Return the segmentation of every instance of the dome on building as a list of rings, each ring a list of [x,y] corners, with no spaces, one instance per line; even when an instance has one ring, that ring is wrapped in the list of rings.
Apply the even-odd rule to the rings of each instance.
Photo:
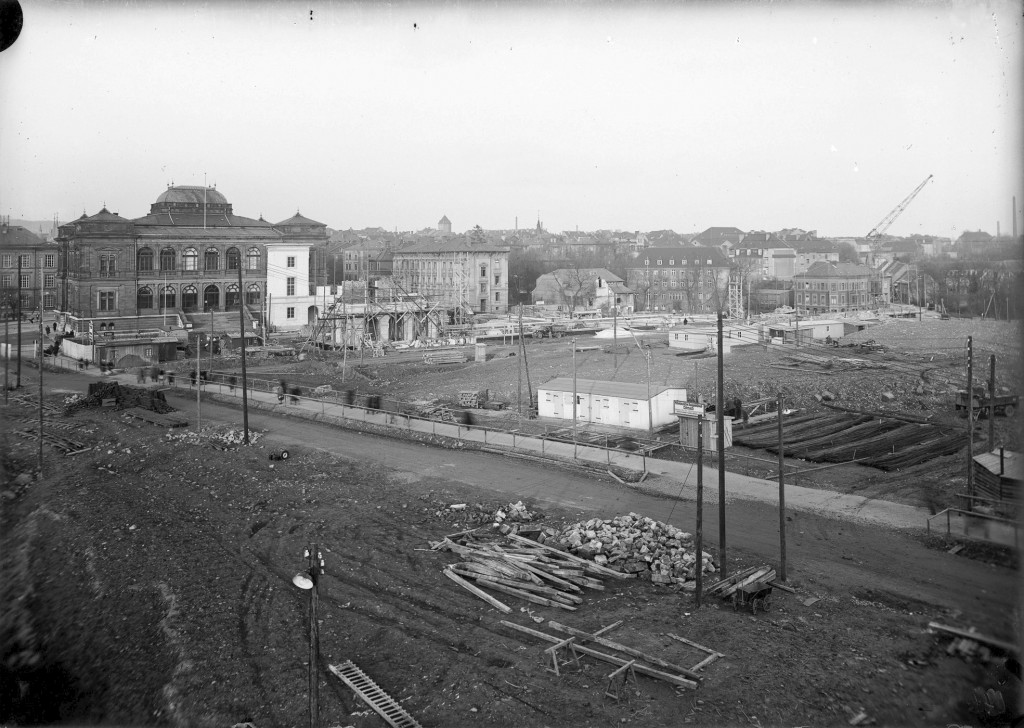
[[[212,187],[192,186],[171,186],[157,198],[156,204],[170,203],[213,204],[229,204],[225,196]]]

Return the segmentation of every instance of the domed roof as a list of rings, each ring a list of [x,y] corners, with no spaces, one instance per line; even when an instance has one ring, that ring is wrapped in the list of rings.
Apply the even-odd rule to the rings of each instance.
[[[228,204],[227,198],[214,188],[198,186],[171,186],[159,196],[156,203],[173,203],[214,204]]]

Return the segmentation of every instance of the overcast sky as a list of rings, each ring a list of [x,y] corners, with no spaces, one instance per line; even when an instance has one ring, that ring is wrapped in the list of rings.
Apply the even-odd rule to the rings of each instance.
[[[0,55],[0,212],[13,218],[65,220],[106,207],[127,217],[142,217],[168,184],[216,184],[240,215],[278,221],[300,212],[336,228],[422,229],[447,214],[455,229],[533,227],[539,214],[549,231],[600,229],[698,231],[710,226],[817,229],[820,235],[865,235],[931,173],[934,177],[888,232],[957,236],[963,229],[1010,232],[1012,196],[1024,207],[1022,184],[1022,19],[1020,2],[804,3],[540,3],[60,2],[22,0],[26,23],[18,43]]]

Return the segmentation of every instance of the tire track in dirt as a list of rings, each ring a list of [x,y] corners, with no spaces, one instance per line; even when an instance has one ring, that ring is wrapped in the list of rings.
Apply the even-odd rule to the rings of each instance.
[[[261,653],[253,651],[253,643],[266,645],[269,641],[269,624],[264,612],[265,607],[269,601],[267,597],[268,581],[264,576],[257,574],[254,570],[250,570],[243,579],[238,598],[238,617],[237,626],[241,648],[247,659],[252,675],[253,683],[266,709],[270,712],[274,724],[281,724],[280,716],[275,711],[263,678],[263,668],[261,664]],[[250,636],[256,638],[251,641]]]

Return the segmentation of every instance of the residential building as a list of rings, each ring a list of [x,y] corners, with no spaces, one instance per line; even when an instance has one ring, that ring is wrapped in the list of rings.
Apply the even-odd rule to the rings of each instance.
[[[738,245],[745,239],[746,233],[738,228],[732,227],[710,227],[697,235],[693,240],[693,244],[710,247],[718,247],[725,253]]]
[[[826,238],[813,238],[804,240],[784,241],[791,243],[796,251],[796,255],[794,267],[794,275],[806,272],[811,266],[818,262],[839,263],[839,252],[833,241]]]
[[[0,317],[15,318],[19,311],[26,317],[41,311],[52,311],[57,307],[59,287],[58,273],[59,247],[34,234],[24,227],[9,224],[9,217],[0,221]]]
[[[864,310],[877,306],[873,298],[872,280],[878,280],[878,275],[870,267],[852,263],[837,263],[818,261],[810,266],[808,270],[793,277],[793,283],[795,294],[795,305],[798,310],[812,314]]]
[[[419,294],[445,308],[464,308],[476,313],[505,313],[508,309],[508,266],[509,246],[487,242],[476,243],[464,236],[422,241],[395,251],[393,259],[393,276],[398,284],[410,294]]]
[[[796,272],[796,250],[792,245],[781,240],[775,234],[762,231],[755,231],[747,234],[740,243],[732,247],[728,254],[729,258],[744,275],[760,278],[771,278],[789,281]]]
[[[637,309],[653,311],[661,310],[688,313],[705,313],[725,309],[727,305],[727,291],[730,275],[730,265],[724,254],[716,247],[691,246],[686,247],[648,248],[627,264],[627,286],[635,293]]]
[[[562,268],[540,276],[532,292],[533,303],[563,306],[570,312],[579,309],[599,309],[608,313],[631,314],[634,309],[634,294],[620,277],[603,268]]]
[[[267,267],[266,287],[267,297],[267,327],[272,331],[295,331],[305,326],[314,326],[321,309],[326,307],[323,299],[317,296],[315,271],[323,269],[316,261],[315,252],[326,250],[327,234],[326,225],[303,216],[298,211],[291,217],[273,226],[278,238],[266,243]]]

